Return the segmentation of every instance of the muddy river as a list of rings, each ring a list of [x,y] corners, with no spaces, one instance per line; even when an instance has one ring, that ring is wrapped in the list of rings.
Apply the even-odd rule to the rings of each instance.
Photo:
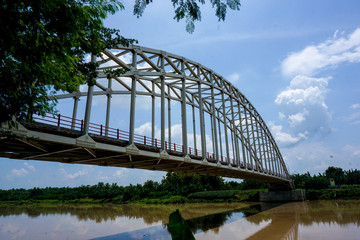
[[[263,203],[227,203],[205,204],[159,205],[139,205],[135,204],[106,206],[94,205],[53,205],[21,206],[0,206],[0,239],[97,239],[101,240],[120,239],[126,239],[131,240],[136,239],[151,240],[172,239],[169,229],[169,215],[178,209],[197,240],[226,239],[324,239],[360,239],[360,200],[349,200],[347,201],[311,201],[275,204]]]

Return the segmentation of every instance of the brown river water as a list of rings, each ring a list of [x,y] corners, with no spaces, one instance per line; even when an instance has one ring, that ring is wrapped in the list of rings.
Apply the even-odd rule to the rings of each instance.
[[[106,206],[90,205],[4,206],[0,206],[0,239],[95,239],[102,240],[123,239],[132,240],[136,239],[153,240],[172,239],[168,229],[169,215],[178,208],[197,240],[226,239],[287,239],[291,240],[302,239],[360,239],[360,200],[349,200],[347,201],[311,201],[275,204],[257,203],[223,203],[168,205],[139,205],[135,204]]]

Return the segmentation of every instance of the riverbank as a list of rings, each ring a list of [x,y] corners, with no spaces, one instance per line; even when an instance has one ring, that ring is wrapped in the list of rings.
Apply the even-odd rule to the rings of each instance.
[[[252,190],[234,190],[214,191],[210,191],[198,192],[190,194],[187,197],[178,195],[172,196],[165,196],[157,198],[145,198],[137,200],[129,201],[123,201],[123,198],[120,197],[100,199],[84,198],[68,200],[60,199],[32,199],[5,201],[0,201],[0,205],[8,204],[13,205],[36,204],[40,203],[45,204],[112,204],[129,204],[133,203],[148,204],[169,204],[192,203],[213,203],[236,202],[253,202],[258,201],[259,197],[259,192],[268,191],[265,189],[256,189]]]
[[[266,189],[254,189],[252,190],[233,190],[205,191],[192,193],[187,196],[179,196],[181,195],[170,196],[166,195],[162,197],[154,198],[145,198],[137,200],[124,201],[122,197],[108,198],[98,199],[86,198],[72,199],[68,200],[64,199],[26,199],[18,200],[0,201],[0,205],[20,205],[43,204],[47,205],[66,204],[80,204],[85,206],[88,204],[92,205],[95,204],[129,204],[133,203],[148,204],[170,204],[193,203],[214,203],[237,202],[255,202],[259,201],[259,192],[269,191]],[[360,185],[355,186],[349,186],[336,189],[323,189],[319,190],[309,189],[306,190],[306,200],[360,200]]]

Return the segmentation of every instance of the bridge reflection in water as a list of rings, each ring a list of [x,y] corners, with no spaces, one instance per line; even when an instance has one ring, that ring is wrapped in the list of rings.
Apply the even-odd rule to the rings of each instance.
[[[353,201],[317,201],[297,202],[287,203],[263,212],[251,216],[210,231],[200,233],[196,235],[196,240],[215,239],[237,239],[258,240],[262,239],[277,240],[282,239],[286,240],[309,239],[358,239],[360,232],[360,209],[359,200]]]
[[[73,205],[55,207],[27,206],[0,206],[0,239],[7,239],[14,238],[10,232],[3,231],[3,227],[10,224],[8,218],[16,216],[14,227],[20,229],[28,239],[38,239],[39,234],[44,234],[55,239],[73,238],[84,239],[95,238],[104,240],[115,239],[171,239],[167,226],[170,213],[179,208],[182,215],[188,223],[197,240],[207,239],[292,239],[358,239],[360,232],[360,207],[359,200],[353,201],[314,201],[286,203],[279,206],[266,204],[249,206],[243,203],[197,204],[173,205],[130,205],[108,206],[82,206],[78,207]],[[55,229],[61,229],[61,236],[56,237],[59,231],[51,232]]]

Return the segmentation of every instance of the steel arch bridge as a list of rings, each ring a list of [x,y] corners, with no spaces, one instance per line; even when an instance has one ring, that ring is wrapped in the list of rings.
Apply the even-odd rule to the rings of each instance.
[[[45,117],[34,116],[36,123],[22,122],[21,128],[12,131],[23,138],[16,141],[8,139],[1,139],[1,156],[19,159],[29,159],[124,167],[203,174],[246,179],[255,179],[268,182],[290,183],[289,174],[281,154],[272,135],[261,116],[246,97],[235,87],[221,76],[205,66],[180,56],[162,51],[139,46],[119,47],[105,50],[99,57],[92,56],[91,61],[99,64],[96,84],[72,93],[57,95],[58,100],[73,99],[72,116],[50,114]],[[146,104],[151,105],[151,136],[143,136],[135,133],[136,108],[141,104],[135,99],[143,96],[148,97]],[[90,117],[94,115],[92,99],[99,96],[106,98],[106,108],[105,121],[97,124],[90,122]],[[130,102],[129,114],[123,116],[111,108],[115,95],[127,96]],[[122,118],[129,118],[129,128],[121,130],[110,126],[110,116],[115,114]],[[175,120],[181,119],[181,143],[173,141],[172,122],[177,113],[180,117]],[[84,120],[77,119],[80,98],[86,98]],[[160,120],[160,136],[156,136],[156,119]],[[111,71],[122,69],[120,74],[112,75]],[[156,98],[161,103],[159,108],[155,103]]]

